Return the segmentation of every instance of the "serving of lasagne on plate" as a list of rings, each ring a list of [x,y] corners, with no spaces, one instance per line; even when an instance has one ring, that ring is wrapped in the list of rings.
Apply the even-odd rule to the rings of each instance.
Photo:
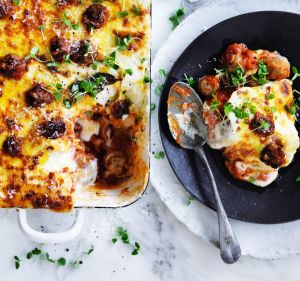
[[[148,178],[148,144],[149,62],[150,0],[105,0],[101,1],[61,0],[0,0],[0,163],[0,207],[45,208],[57,211],[68,211],[74,206],[119,206],[131,203],[144,191]]]
[[[249,182],[258,186],[267,186],[277,178],[279,168],[288,166],[292,161],[299,146],[299,137],[295,126],[297,106],[294,102],[294,96],[292,86],[293,80],[298,77],[297,69],[293,68],[294,75],[290,80],[290,62],[276,51],[258,50],[250,50],[243,44],[235,44],[229,45],[221,59],[222,67],[216,70],[216,75],[204,76],[198,80],[198,91],[207,98],[204,104],[204,113],[205,122],[208,127],[208,145],[212,148],[221,150],[224,157],[227,170],[237,179]]]

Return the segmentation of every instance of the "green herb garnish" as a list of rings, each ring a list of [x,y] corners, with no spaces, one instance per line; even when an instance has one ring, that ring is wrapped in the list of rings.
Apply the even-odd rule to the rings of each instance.
[[[156,152],[154,155],[155,159],[160,160],[165,158],[165,153],[162,151],[158,151],[160,152]]]
[[[176,11],[175,11],[174,15],[173,15],[168,19],[171,21],[172,25],[172,29],[175,29],[180,23],[181,19],[184,15],[185,14],[184,9],[185,8],[181,8]]]
[[[60,258],[56,261],[59,266],[65,266],[66,264],[66,259],[63,257]]]
[[[267,79],[268,71],[267,66],[265,65],[263,60],[258,63],[258,70],[256,76],[252,76],[252,78],[256,81],[258,85],[262,85],[270,81]]]
[[[189,76],[184,73],[185,81],[192,87],[196,84],[196,80],[191,76]]]
[[[293,77],[290,79],[293,81],[297,79],[299,76],[300,78],[300,74],[298,70],[294,65],[292,68]]]
[[[153,111],[155,110],[156,106],[156,104],[155,103],[151,103],[150,106],[150,110]]]
[[[33,58],[37,59],[36,55],[39,53],[39,47],[36,46],[34,47],[30,50],[29,56],[28,54],[25,58],[25,60],[29,60],[27,59]]]
[[[163,85],[157,85],[154,90],[154,91],[156,95],[160,95],[163,89]]]

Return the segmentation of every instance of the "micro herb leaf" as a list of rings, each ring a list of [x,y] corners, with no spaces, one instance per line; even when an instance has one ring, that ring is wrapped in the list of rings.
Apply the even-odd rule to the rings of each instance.
[[[120,68],[119,67],[116,63],[116,52],[114,51],[104,58],[103,63],[104,65],[108,66],[108,67],[116,70]]]
[[[233,107],[231,103],[225,103],[224,106],[224,112],[225,116],[228,116],[230,112],[234,111],[233,110]]]
[[[48,252],[46,252],[45,255],[47,261],[51,263],[55,263],[55,261],[54,260],[50,258],[50,256]]]
[[[159,73],[162,77],[166,77],[167,75],[167,74],[166,70],[162,69],[159,69]]]
[[[266,96],[266,100],[270,100],[275,98],[275,95],[272,93],[270,93],[270,94]]]
[[[128,35],[122,38],[120,36],[116,35],[115,38],[115,44],[117,48],[117,50],[124,51],[128,49],[129,43],[132,39],[131,35]]]
[[[13,0],[13,5],[19,6],[20,4],[20,0]]]
[[[60,63],[56,62],[51,62],[46,64],[48,68],[49,67],[56,67],[60,66]]]
[[[45,29],[46,28],[42,25],[39,25],[38,28],[39,30],[44,31]]]
[[[213,110],[218,108],[219,104],[219,102],[215,100],[214,102],[213,100],[210,106],[210,110]]]
[[[151,103],[150,106],[150,110],[153,111],[155,110],[156,106],[156,104],[155,103]]]
[[[165,153],[162,151],[158,151],[160,152],[156,152],[154,155],[154,158],[158,160],[164,159],[165,157]]]
[[[34,248],[36,249],[32,250],[31,254],[32,252],[32,255],[40,255],[41,254],[41,250],[37,248]]]
[[[188,195],[186,199],[186,205],[189,206],[194,199],[194,197],[190,195]]]
[[[112,238],[112,243],[116,244],[115,243],[117,242],[117,238]]]
[[[292,68],[293,77],[290,79],[293,81],[297,79],[300,75],[300,74],[298,70],[294,65]]]
[[[300,177],[299,175],[296,179],[296,182],[300,182]]]
[[[28,252],[26,256],[27,259],[31,259],[33,255],[32,256],[32,252]]]
[[[265,65],[263,60],[258,63],[258,70],[256,74],[256,76],[252,76],[252,78],[256,81],[258,85],[262,85],[270,81],[267,78],[268,73],[268,69],[266,65]]]
[[[25,60],[27,60],[31,58],[36,58],[36,54],[37,55],[39,51],[39,47],[36,46],[34,47],[30,50],[29,56],[28,54],[25,58]]]
[[[294,115],[296,113],[297,109],[296,105],[294,103],[290,106],[286,105],[285,107],[286,111],[292,115]]]
[[[119,226],[116,231],[116,233],[120,238],[123,243],[127,244],[131,243],[129,241],[129,237],[127,231],[127,230],[120,226]]]
[[[152,83],[152,79],[148,76],[145,76],[143,81],[145,82],[143,83]]]
[[[239,65],[233,73],[229,73],[226,69],[226,74],[229,79],[229,83],[235,87],[239,87],[245,84],[246,84],[247,80],[245,74],[244,76],[244,71]]]
[[[136,5],[133,5],[131,10],[136,16],[140,16],[143,14],[141,12]]]
[[[163,85],[157,85],[154,90],[154,92],[156,95],[160,95],[162,91],[163,87]]]
[[[94,251],[94,247],[92,247],[86,252],[84,252],[84,254],[89,255]]]
[[[252,176],[251,175],[248,179],[248,182],[252,183],[256,181],[256,178]]]
[[[127,69],[126,68],[125,73],[131,75],[133,74],[133,70],[131,69]]]
[[[138,255],[140,250],[140,246],[139,243],[135,242],[134,245],[135,248],[134,249],[131,254],[135,256],[136,255]]]
[[[14,256],[15,269],[16,268],[18,270],[20,266],[20,262],[21,262],[19,257],[18,256]]]
[[[128,12],[124,10],[125,11],[121,11],[117,12],[117,16],[118,18],[122,18],[127,16],[130,14]]]
[[[268,130],[270,128],[270,124],[266,121],[262,119],[261,118],[260,123],[261,127],[265,130]]]
[[[97,70],[99,63],[99,62],[95,60],[92,64],[92,68],[93,70]]]
[[[196,82],[196,81],[192,76],[188,76],[188,75],[184,73],[185,80],[191,87],[195,86]]]
[[[63,257],[60,258],[56,261],[59,266],[65,266],[66,264],[66,259]]]
[[[179,9],[175,11],[175,12],[171,17],[170,15],[169,19],[172,24],[172,29],[175,29],[180,23],[181,19],[184,15],[185,14],[184,9],[185,8],[179,8]]]

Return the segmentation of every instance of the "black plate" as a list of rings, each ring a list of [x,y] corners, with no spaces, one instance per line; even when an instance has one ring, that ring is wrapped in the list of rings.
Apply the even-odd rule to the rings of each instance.
[[[230,43],[237,42],[245,43],[251,49],[259,49],[276,50],[289,59],[292,65],[300,67],[300,15],[290,13],[269,11],[271,12],[258,12],[246,14],[232,18],[216,25],[202,34],[192,42],[175,63],[169,74],[163,89],[160,102],[159,114],[161,137],[168,158],[172,167],[178,178],[189,192],[194,195],[197,199],[209,207],[215,209],[215,204],[209,180],[201,161],[192,151],[181,149],[173,139],[169,130],[167,119],[167,99],[170,87],[173,83],[184,79],[184,73],[197,77],[212,73],[217,63],[214,58],[218,58]],[[256,187],[248,183],[236,180],[226,171],[221,153],[206,146],[205,151],[215,176],[223,204],[229,217],[239,220],[258,223],[279,223],[292,221],[300,218],[300,184],[295,181],[296,177],[300,176],[300,155],[298,151],[293,162],[289,167],[280,170],[280,174],[277,180],[266,188]],[[300,85],[297,81],[294,87],[300,89]]]

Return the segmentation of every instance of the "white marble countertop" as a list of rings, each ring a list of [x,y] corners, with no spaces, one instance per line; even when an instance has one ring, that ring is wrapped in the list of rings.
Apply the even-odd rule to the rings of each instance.
[[[18,228],[16,210],[0,210],[0,217],[1,228],[0,233],[1,248],[0,255],[0,272],[3,280],[10,281],[17,280],[64,280],[111,281],[130,280],[159,281],[206,280],[271,281],[281,280],[296,281],[300,280],[300,257],[292,257],[287,259],[274,261],[265,261],[242,257],[237,264],[229,266],[222,263],[217,249],[189,232],[185,226],[181,224],[177,220],[160,200],[150,183],[144,197],[135,204],[123,209],[103,209],[87,210],[84,230],[78,238],[69,243],[53,245],[39,245],[28,240]],[[171,32],[171,26],[168,20],[170,14],[182,4],[182,0],[153,0],[153,35],[152,56]],[[32,217],[33,225],[39,229],[42,225],[45,231],[60,229],[71,221],[69,216],[37,211]],[[67,261],[82,260],[83,264],[77,269],[70,266],[60,267],[39,258],[34,260],[26,261],[25,254],[36,247],[40,247],[54,258],[66,257]],[[115,235],[115,231],[118,226],[122,226],[128,230],[130,240],[139,242],[141,249],[139,255],[131,256],[132,249],[129,245],[118,242],[113,244],[111,240]],[[15,270],[13,258],[15,254],[23,258],[19,270]],[[81,253],[86,251],[93,245],[94,250],[89,256]],[[196,6],[188,5],[186,10],[190,13]],[[59,219],[60,223],[54,225],[48,222]],[[243,1],[232,1],[238,4]]]

